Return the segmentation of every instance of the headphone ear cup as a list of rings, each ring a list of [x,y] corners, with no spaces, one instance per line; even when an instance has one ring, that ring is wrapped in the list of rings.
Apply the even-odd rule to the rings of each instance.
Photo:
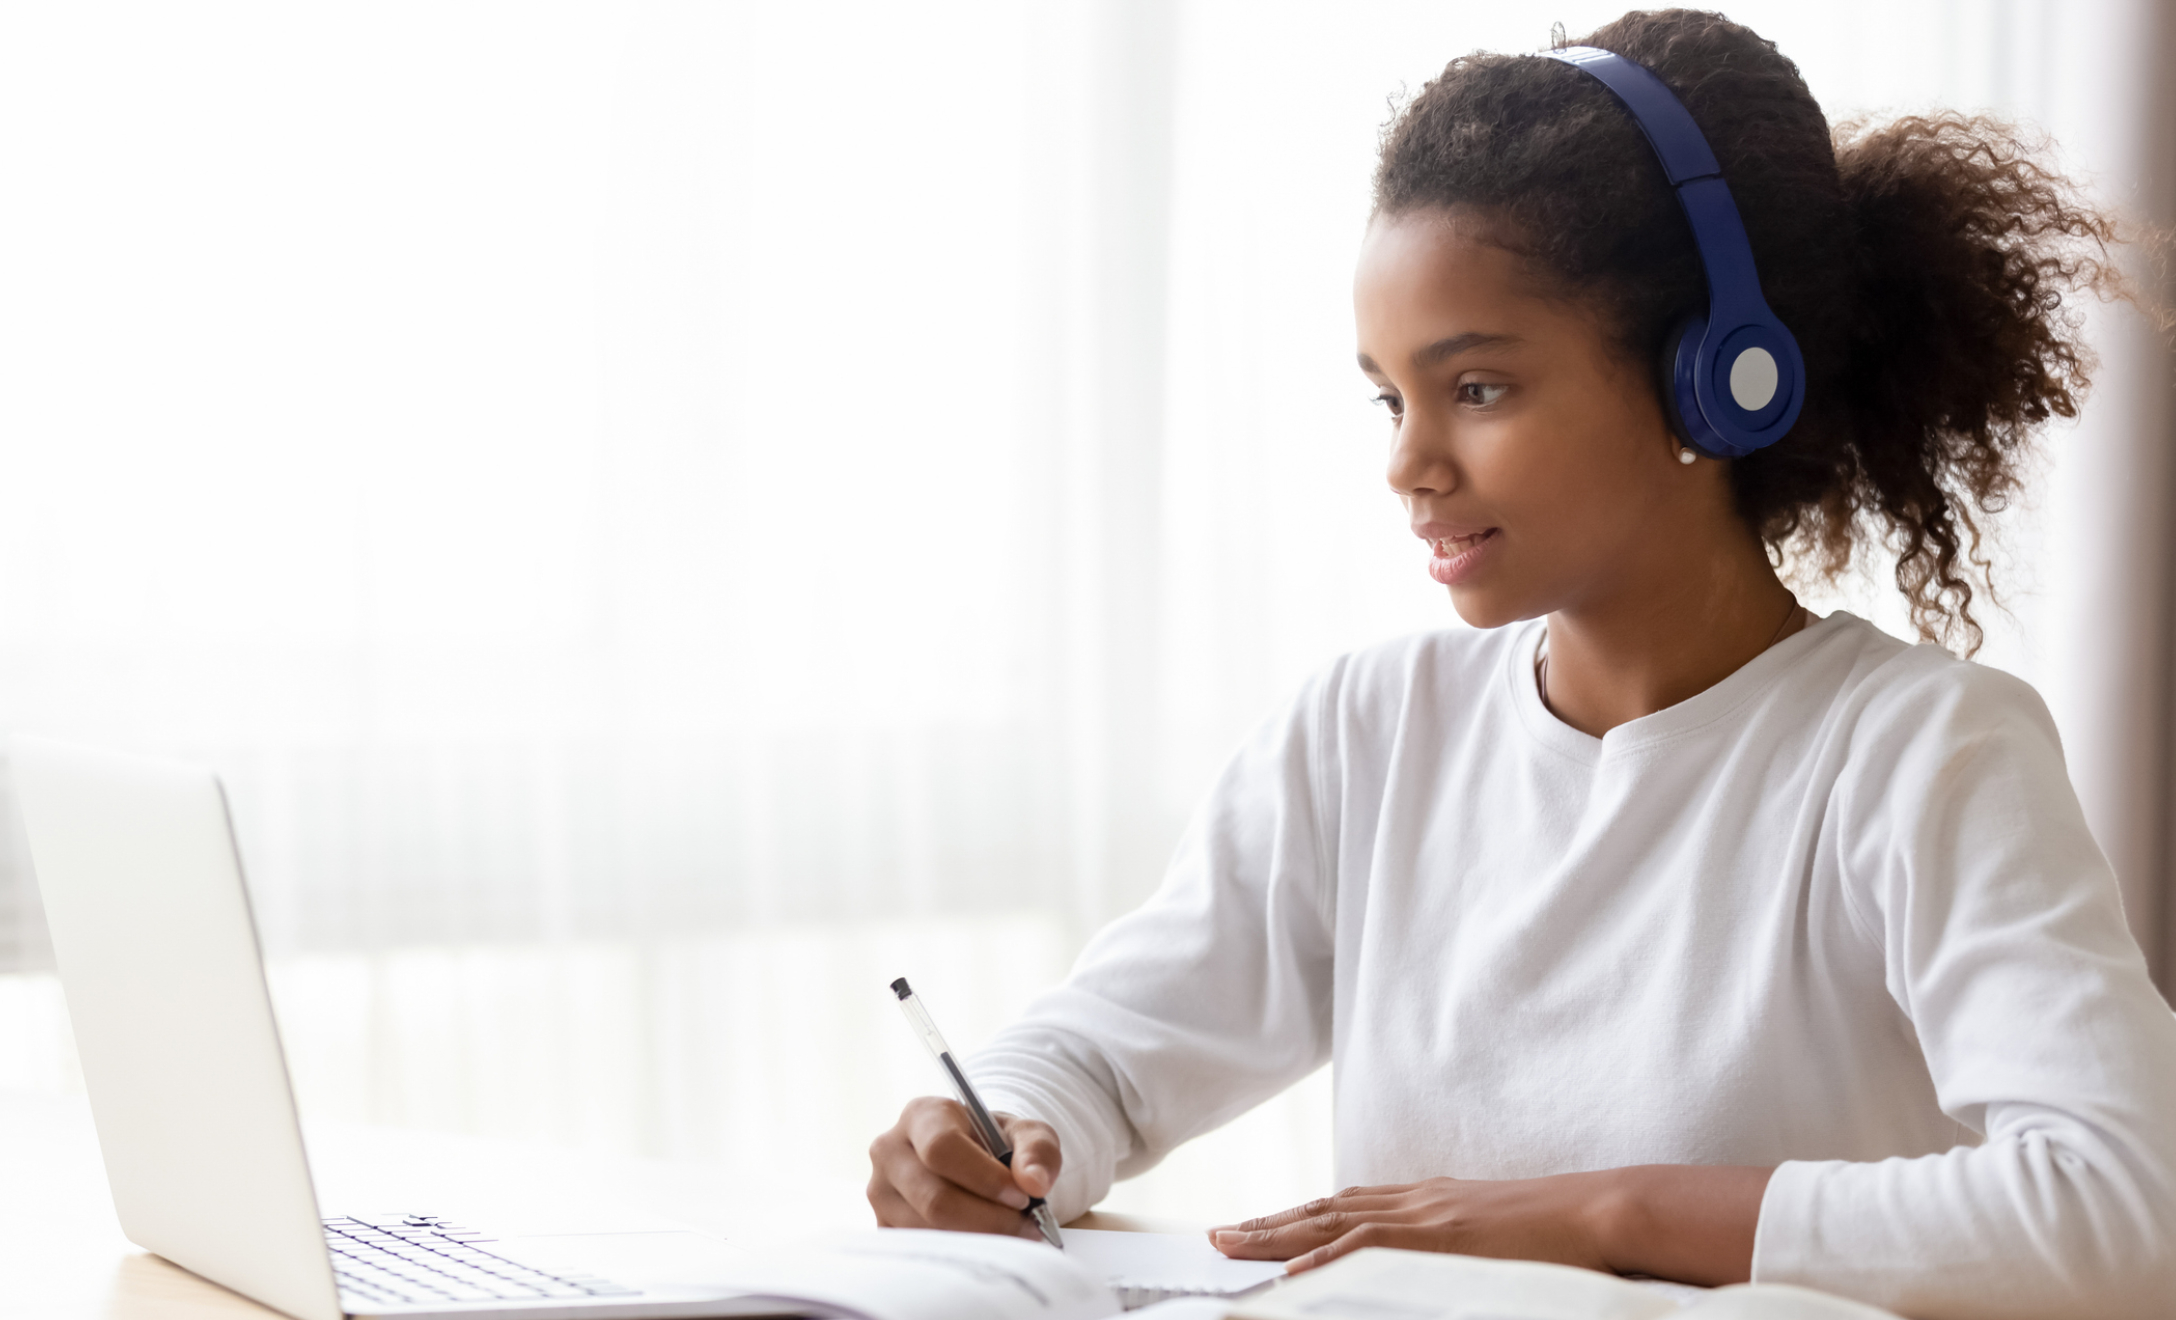
[[[1689,332],[1697,323],[1695,317],[1678,321],[1664,337],[1657,367],[1657,387],[1667,423],[1681,445],[1700,451],[1680,409],[1676,386],[1679,354]]]

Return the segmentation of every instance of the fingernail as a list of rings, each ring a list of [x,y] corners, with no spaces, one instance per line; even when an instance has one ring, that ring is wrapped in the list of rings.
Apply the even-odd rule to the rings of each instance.
[[[1236,1244],[1244,1240],[1246,1235],[1240,1231],[1228,1229],[1219,1229],[1212,1234],[1213,1241],[1220,1247]]]
[[[1027,1210],[1031,1199],[1027,1193],[1015,1185],[1006,1185],[998,1197],[1002,1203],[1015,1210]]]

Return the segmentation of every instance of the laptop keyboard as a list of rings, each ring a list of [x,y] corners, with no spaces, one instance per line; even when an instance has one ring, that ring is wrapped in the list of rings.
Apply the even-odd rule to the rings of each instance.
[[[496,1255],[476,1244],[492,1241],[486,1235],[425,1215],[332,1218],[323,1222],[336,1280],[345,1306],[513,1300],[570,1299],[637,1296],[640,1290],[591,1276],[550,1274]]]

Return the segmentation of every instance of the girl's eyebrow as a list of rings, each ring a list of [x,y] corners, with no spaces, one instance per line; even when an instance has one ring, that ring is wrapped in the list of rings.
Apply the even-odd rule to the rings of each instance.
[[[1516,346],[1524,342],[1517,336],[1505,333],[1467,332],[1439,340],[1414,352],[1411,359],[1414,366],[1424,368],[1470,351],[1501,349]],[[1364,373],[1383,374],[1378,363],[1363,351],[1357,355],[1358,366]]]
[[[1415,352],[1411,359],[1416,367],[1431,366],[1453,357],[1475,350],[1509,348],[1522,342],[1517,336],[1504,333],[1469,332],[1439,340]]]

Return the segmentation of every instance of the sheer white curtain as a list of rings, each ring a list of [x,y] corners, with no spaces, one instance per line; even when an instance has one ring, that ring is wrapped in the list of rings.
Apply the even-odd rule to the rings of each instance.
[[[1380,480],[1382,428],[1351,365],[1348,278],[1385,101],[1469,48],[1531,49],[1619,12],[1599,4],[947,3],[940,4],[15,7],[0,25],[0,257],[0,726],[211,759],[229,777],[306,1104],[315,1111],[761,1165],[782,1148],[844,1183],[876,1123],[930,1081],[880,987],[910,973],[966,1044],[1059,974],[1087,932],[1149,891],[1188,809],[1239,734],[1338,650],[1453,620]],[[2118,673],[2087,625],[2141,605],[2168,474],[2139,478],[2163,363],[2116,317],[2107,409],[2060,443],[2050,498],[2012,519],[2019,609],[1988,650],[2055,700],[2103,833],[2144,902],[2159,863],[2154,804],[2124,773],[2166,739],[2124,739],[2099,692],[2149,689],[2166,646],[2155,596]],[[2139,197],[2148,5],[1873,3],[1808,8],[1769,2],[1734,9],[1799,60],[1831,113],[1956,102],[2039,118],[2127,204]],[[1231,1214],[1319,1189],[1329,1176],[1319,1081],[1120,1193],[1136,1208]],[[68,1085],[66,1051],[15,838],[1,834],[0,1085]]]

